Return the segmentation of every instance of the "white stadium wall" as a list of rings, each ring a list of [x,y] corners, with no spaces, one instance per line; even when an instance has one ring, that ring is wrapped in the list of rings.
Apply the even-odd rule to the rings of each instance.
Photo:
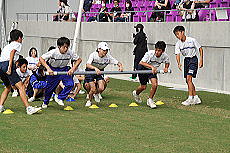
[[[173,73],[169,75],[159,75],[159,81],[165,83],[180,84],[184,85],[185,84],[182,73],[178,70],[174,53],[174,47],[177,40],[172,32],[173,28],[177,25],[184,25],[186,29],[186,35],[196,38],[199,43],[203,46],[204,52],[204,68],[200,69],[198,73],[198,77],[195,81],[196,86],[203,88],[211,89],[218,92],[223,91],[230,93],[230,27],[230,22],[207,22],[197,23],[143,23],[145,27],[144,30],[148,37],[149,49],[153,49],[155,44],[158,40],[162,40],[166,42],[167,46],[166,52],[170,57]],[[132,70],[133,60],[132,52],[134,47],[133,43],[132,32],[134,32],[134,25],[137,23],[82,23],[81,28],[80,43],[77,51],[83,60],[82,68],[83,67],[90,53],[96,50],[97,43],[101,41],[107,41],[111,47],[111,54],[124,64],[125,70]],[[58,23],[56,22],[32,22],[20,21],[18,28],[23,31],[25,37],[22,51],[23,55],[27,56],[29,48],[34,47],[38,48],[40,55],[45,52],[51,45],[55,45],[58,37],[65,36],[73,40],[75,23],[67,22]]]

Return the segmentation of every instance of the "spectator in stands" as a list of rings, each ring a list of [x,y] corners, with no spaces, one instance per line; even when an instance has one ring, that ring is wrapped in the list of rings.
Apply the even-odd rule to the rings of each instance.
[[[59,0],[58,6],[59,4],[59,10],[58,10],[56,15],[53,16],[53,21],[64,21],[62,20],[67,21],[70,19],[70,13],[72,13],[72,10],[71,10],[69,5],[68,4],[67,0]]]
[[[145,27],[141,24],[137,24],[137,25],[133,27],[136,29],[136,34],[133,34],[134,39],[133,43],[137,46],[135,47],[133,53],[135,57],[134,58],[134,70],[137,70],[139,63],[145,54],[148,50],[147,45],[147,39],[146,35],[143,30],[144,28]],[[137,75],[138,74],[133,74],[132,77],[132,79],[136,79]]]
[[[152,9],[155,10],[170,10],[171,8],[170,1],[168,0],[156,0],[155,5],[156,6]],[[150,21],[154,21],[152,22],[159,21],[163,21],[164,19],[164,13],[166,12],[153,12],[150,18]]]
[[[193,10],[187,10],[190,9],[194,9],[195,7],[195,3],[189,0],[185,0],[182,5],[179,5],[179,10],[181,10],[180,14],[182,17],[182,21],[196,21],[200,20],[197,18],[199,18],[197,14],[197,11]]]
[[[83,8],[83,12],[89,12],[91,7],[92,7],[93,0],[84,0]]]
[[[39,64],[39,60],[37,50],[36,48],[32,47],[29,51],[29,55],[26,59],[28,62],[28,69],[32,71],[36,71],[36,70],[39,65],[38,62]]]
[[[124,20],[121,16],[122,12],[121,8],[119,6],[119,1],[118,0],[114,0],[114,7],[109,11],[114,13],[110,13],[109,17],[111,21],[120,22],[124,22]]]
[[[135,13],[136,12],[131,12],[129,11],[134,11],[134,8],[132,6],[132,2],[129,0],[127,0],[126,3],[125,7],[125,11],[123,15],[122,13],[122,15],[126,22],[127,20],[128,22],[131,21],[132,22],[133,21],[133,17]]]
[[[209,6],[209,2],[210,4],[211,0],[196,0],[192,1],[195,3],[195,8],[208,8]]]
[[[183,0],[176,0],[173,4],[172,9],[178,9],[178,5],[179,6],[182,4]]]
[[[107,12],[108,12],[108,8],[106,6],[105,0],[103,0],[101,5],[103,6],[99,9],[98,13],[99,12],[100,12],[99,15],[91,17],[88,19],[88,22],[96,21],[101,22],[109,22],[109,17],[107,16],[109,16]]]

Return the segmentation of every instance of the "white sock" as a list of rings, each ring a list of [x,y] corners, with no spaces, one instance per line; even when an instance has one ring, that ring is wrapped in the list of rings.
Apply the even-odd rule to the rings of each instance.
[[[189,96],[188,99],[193,99],[193,96]]]
[[[199,98],[198,95],[195,95],[194,98]]]
[[[3,108],[3,105],[0,105],[0,108]]]

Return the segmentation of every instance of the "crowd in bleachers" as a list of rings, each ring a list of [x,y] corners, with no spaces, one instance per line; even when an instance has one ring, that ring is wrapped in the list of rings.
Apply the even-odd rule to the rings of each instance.
[[[162,22],[164,21],[169,22],[192,21],[230,21],[230,9],[226,10],[228,19],[217,19],[216,10],[212,8],[217,8],[230,7],[230,0],[84,0],[83,12],[82,21],[93,22]],[[73,12],[68,4],[67,0],[59,0],[59,8],[56,15],[53,18],[54,21],[76,21],[77,17],[77,12]]]

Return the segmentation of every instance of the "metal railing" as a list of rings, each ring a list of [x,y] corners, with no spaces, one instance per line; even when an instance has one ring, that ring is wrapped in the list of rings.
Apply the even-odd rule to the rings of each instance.
[[[30,19],[32,15],[33,19],[31,20],[40,21],[53,21],[53,16],[57,14],[58,13],[16,13],[17,19],[17,21],[31,21]],[[127,11],[115,12],[117,13],[122,13],[127,12],[125,13],[130,13],[134,12],[135,14],[140,13],[142,13],[146,15],[146,21],[144,22],[148,22],[149,17],[148,14],[155,12],[163,12],[164,16],[164,21],[166,21],[166,17],[168,13],[169,12],[176,11],[174,12],[179,12],[182,10],[148,10],[146,11]],[[209,8],[195,9],[191,9],[183,10],[186,13],[190,11],[196,11],[205,10],[209,10],[209,20],[212,21],[211,14],[212,16],[211,10],[215,11],[220,10],[230,10],[230,7],[218,7],[216,8]],[[97,18],[99,17],[98,14],[103,13],[115,14],[114,13],[114,12],[86,12],[84,13],[83,14],[83,22],[87,22],[87,16],[90,16],[90,14],[93,14],[98,17]],[[77,18],[76,15],[78,13],[70,13],[70,17],[75,16],[75,18]],[[114,22],[114,15],[113,18],[112,22]],[[186,22],[186,17],[185,20]],[[137,22],[139,22],[138,20]],[[95,15],[96,14],[98,15]],[[130,22],[130,19],[129,20]]]

